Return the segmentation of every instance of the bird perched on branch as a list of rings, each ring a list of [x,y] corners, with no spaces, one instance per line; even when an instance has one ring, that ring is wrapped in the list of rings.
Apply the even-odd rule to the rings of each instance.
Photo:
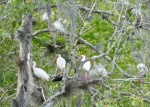
[[[63,72],[65,70],[66,62],[64,58],[62,58],[60,54],[57,54],[56,57],[56,63],[59,69]]]
[[[34,67],[36,66],[36,62],[34,61],[32,61],[32,66],[34,74],[37,78],[39,78],[49,81],[50,79],[49,75],[43,70],[40,68]]]
[[[90,74],[92,78],[93,75],[93,77],[97,76],[98,78],[98,76],[102,78],[106,78],[108,75],[108,74],[105,68],[102,64],[98,63],[98,65],[94,59],[94,67],[91,71]]]
[[[90,72],[91,65],[90,61],[88,61],[84,63],[82,69],[83,67],[83,71],[84,69],[87,73],[87,74],[88,79],[90,79],[89,70]],[[85,55],[81,55],[79,58],[79,59],[81,62],[85,61]],[[84,80],[85,78],[85,74],[83,78]]]
[[[53,82],[60,81],[66,79],[67,74],[67,70],[65,69],[66,65],[66,60],[63,58],[62,58],[60,54],[57,54],[55,59],[56,61],[56,63],[58,67],[61,71],[61,73],[57,74],[55,78],[52,80]]]
[[[144,75],[145,77],[148,72],[149,72],[147,66],[146,68],[145,64],[141,63],[137,65],[138,74],[137,77],[140,78],[140,82],[144,82]]]
[[[66,30],[65,30],[63,25],[62,22],[63,21],[62,18],[60,18],[53,23],[53,24],[55,28],[56,29],[64,33],[66,33]]]
[[[148,68],[144,65],[146,64],[141,63],[137,65],[138,75],[138,77],[142,77],[147,74],[145,73],[148,73]]]

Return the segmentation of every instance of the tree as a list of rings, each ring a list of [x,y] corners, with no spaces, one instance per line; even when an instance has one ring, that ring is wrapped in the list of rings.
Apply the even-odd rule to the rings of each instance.
[[[31,0],[23,1],[17,1],[13,0],[11,1],[2,1],[0,6],[3,14],[0,17],[2,24],[0,32],[1,36],[1,61],[3,57],[5,61],[0,63],[3,71],[3,76],[1,84],[1,94],[0,103],[4,105],[9,105],[4,101],[12,95],[16,95],[12,102],[13,107],[20,106],[41,106],[43,107],[68,105],[66,106],[105,106],[124,106],[122,105],[131,106],[148,106],[150,102],[148,86],[149,88],[149,75],[145,72],[141,79],[138,75],[138,72],[136,67],[138,63],[143,63],[147,66],[149,66],[149,51],[148,47],[149,41],[149,17],[148,8],[149,2],[137,0],[137,1],[124,0],[114,1],[107,1],[99,0],[95,2],[87,0],[79,1],[81,0],[57,1],[58,2],[50,1]],[[41,87],[36,80],[33,77],[31,60],[37,60],[38,65],[46,70],[50,75],[50,77],[55,79],[58,77],[62,78],[63,77],[54,73],[56,65],[53,64],[53,57],[58,53],[62,55],[66,60],[68,64],[66,71],[68,71],[68,75],[66,80],[61,82],[55,83],[56,82],[43,83]],[[83,81],[81,76],[87,73],[82,72],[82,65],[87,61],[92,61],[97,59],[96,65],[99,58],[101,65],[105,65],[109,78],[92,78],[89,80]],[[63,18],[63,24],[66,32],[63,32],[54,28],[52,22],[59,18]],[[15,65],[10,62],[16,55],[17,57],[18,74],[15,78],[5,79],[10,77],[12,69],[17,71]],[[76,58],[78,56],[85,53],[89,58],[82,63],[78,62]],[[47,21],[40,21],[42,14],[46,12],[49,17]],[[10,92],[10,89],[16,89],[15,80],[18,76],[17,91]],[[92,62],[91,72],[95,70],[95,66]],[[6,83],[11,83],[12,85],[7,88]],[[17,39],[19,43],[11,39],[10,37]],[[7,49],[5,43],[9,41]],[[20,49],[18,53],[19,47],[15,44],[20,44]],[[70,101],[65,101],[66,97]],[[20,26],[21,20],[22,15],[22,23]],[[36,24],[33,28],[32,24]],[[8,73],[5,71],[9,69]],[[58,86],[59,84],[59,89],[57,92]],[[46,96],[46,100],[44,101],[45,96]],[[54,14],[51,14],[53,10]],[[8,89],[5,92],[4,89]],[[15,75],[14,71],[12,74]],[[147,75],[145,78],[143,76]]]
[[[13,99],[13,103],[12,106],[15,107],[24,107],[37,106],[41,105],[44,99],[43,100],[42,92],[40,95],[40,92],[36,87],[34,84],[33,80],[32,71],[32,66],[30,57],[31,53],[31,49],[32,31],[32,26],[33,20],[31,15],[23,15],[22,21],[22,25],[20,29],[18,29],[15,35],[18,39],[20,43],[20,49],[18,61],[18,79],[17,90],[16,97],[17,98]]]

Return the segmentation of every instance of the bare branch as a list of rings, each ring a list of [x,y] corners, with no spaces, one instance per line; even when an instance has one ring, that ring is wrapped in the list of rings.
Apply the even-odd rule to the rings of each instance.
[[[113,16],[113,13],[107,11],[99,10],[93,10],[93,12],[101,15],[102,14],[107,14]],[[89,12],[91,9],[80,5],[77,5],[78,8],[83,11]]]
[[[2,100],[7,93],[12,87],[13,86],[18,82],[16,81],[10,85],[3,94],[0,99],[0,104],[2,101]]]
[[[102,81],[103,79],[100,78],[100,79],[91,80],[83,82],[78,78],[75,78],[73,79],[68,83],[64,86],[52,96],[45,101],[42,105],[41,107],[53,107],[54,106],[54,102],[56,98],[58,98],[63,95],[63,97],[70,95],[72,94],[70,93],[77,92],[78,89],[84,89],[84,90],[88,89],[88,86],[92,84],[96,84]]]
[[[32,34],[33,37],[39,34],[46,32],[50,32],[50,30],[48,29],[43,29],[38,31],[37,31]]]

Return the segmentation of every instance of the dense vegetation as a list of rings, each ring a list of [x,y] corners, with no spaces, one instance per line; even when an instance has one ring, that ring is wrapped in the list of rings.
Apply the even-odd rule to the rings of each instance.
[[[53,24],[59,17],[63,18],[63,23],[66,30],[71,34],[78,35],[89,43],[96,47],[96,51],[88,45],[79,40],[74,49],[70,38],[59,32],[44,32],[37,35],[32,39],[32,60],[36,61],[38,67],[43,69],[50,75],[56,75],[56,71],[57,67],[54,58],[57,54],[61,54],[65,58],[68,63],[67,66],[69,70],[69,76],[74,76],[74,70],[70,63],[68,56],[72,54],[77,57],[83,54],[88,58],[100,55],[99,51],[106,54],[107,57],[102,57],[97,59],[97,63],[103,64],[108,72],[109,76],[102,85],[96,84],[91,85],[96,89],[92,95],[88,89],[83,90],[79,90],[71,95],[60,98],[58,102],[54,105],[60,107],[64,106],[71,107],[75,107],[79,101],[83,101],[82,106],[85,107],[91,107],[93,104],[97,107],[125,107],[131,107],[129,106],[138,107],[150,107],[150,76],[148,73],[144,79],[144,83],[139,81],[136,77],[138,73],[136,66],[140,63],[144,63],[149,68],[150,63],[149,59],[150,53],[149,45],[150,35],[149,37],[150,23],[149,21],[150,17],[149,6],[150,2],[145,0],[131,0],[127,3],[128,0],[96,0],[98,1],[90,0],[51,0],[12,0],[2,0],[0,3],[0,51],[0,76],[1,74],[0,83],[0,107],[8,107],[11,105],[11,101],[15,96],[17,85],[17,72],[18,68],[16,63],[18,59],[19,49],[19,42],[14,36],[15,32],[21,25],[22,15],[29,13],[33,16],[36,23],[34,26],[34,32],[43,29],[48,28],[48,22],[40,20],[42,16],[47,10],[47,4],[52,4],[51,8],[54,13],[49,16]],[[64,85],[63,82],[59,82],[45,81],[41,83],[37,78],[34,78],[36,83],[45,89],[46,98],[48,98]],[[133,10],[139,12],[142,17],[141,24],[137,26],[133,24],[139,17]],[[61,48],[51,51],[50,45],[59,45]],[[76,66],[79,67],[79,62],[75,61]],[[73,37],[73,43],[77,39]],[[91,61],[92,67],[93,69],[93,61]],[[82,75],[85,72],[81,71]]]

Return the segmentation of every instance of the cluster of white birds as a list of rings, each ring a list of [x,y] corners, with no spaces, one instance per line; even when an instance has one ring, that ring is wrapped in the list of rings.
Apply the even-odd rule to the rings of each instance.
[[[36,62],[34,61],[32,61],[32,67],[34,74],[37,78],[43,79],[49,81],[50,79],[49,75],[43,70],[41,68],[37,68],[36,66]],[[56,58],[57,59],[56,63],[58,67],[62,72],[63,73],[65,69],[66,63],[65,59],[60,56],[62,55],[58,54],[57,53]]]
[[[64,28],[63,23],[62,25],[63,20],[64,19],[60,18],[53,23],[54,28],[64,33],[66,33],[66,30]],[[42,20],[44,20],[48,21],[48,17],[49,19],[47,12],[45,12],[42,17]],[[52,14],[54,14],[53,11]]]
[[[90,79],[101,78],[105,78],[109,75],[108,74],[105,68],[102,64],[96,63],[94,59],[94,67],[91,71],[90,68],[91,70],[91,65],[90,61],[86,61],[83,65],[82,67],[84,71],[85,69],[86,73],[84,73],[84,75],[83,79],[87,78],[88,80]],[[41,68],[37,68],[36,66],[36,62],[34,61],[33,60],[32,65],[33,71],[35,76],[38,78],[43,79],[49,81],[50,79],[49,75],[43,70]],[[62,55],[58,54],[56,56],[56,63],[58,67],[61,71],[62,75],[65,72],[66,62],[64,58],[60,56]],[[138,74],[137,75],[138,78],[143,78],[149,71],[147,67],[146,68],[145,64],[141,63],[137,65]],[[78,59],[82,62],[84,62],[86,59],[85,55],[81,55]]]
[[[94,62],[94,69],[90,70],[91,66],[91,65],[90,61],[86,61],[83,65],[82,67],[84,71],[85,69],[86,73],[84,73],[84,80],[86,77],[89,81],[89,79],[94,79],[96,77],[100,77],[102,78],[107,77],[107,72],[104,66],[100,64],[96,64],[96,62]],[[43,70],[41,68],[37,68],[36,66],[36,62],[34,61],[33,60],[32,65],[33,71],[35,76],[38,78],[43,79],[49,81],[50,79],[49,75]],[[62,74],[65,72],[66,62],[64,58],[60,56],[62,55],[58,54],[56,56],[56,63],[58,67],[61,71]],[[83,62],[85,61],[85,55],[81,55],[79,58],[80,61]]]
[[[108,74],[104,66],[100,64],[96,64],[95,60],[94,63],[94,68],[91,70],[90,71],[91,67],[91,63],[90,61],[87,61],[83,64],[82,68],[87,72],[84,74],[84,78],[86,78],[90,79],[99,77],[104,78],[108,76]],[[43,70],[41,68],[37,68],[36,66],[36,62],[34,61],[33,60],[32,65],[34,73],[35,76],[39,78],[44,79],[48,81],[50,80],[50,78],[48,74]],[[63,73],[65,71],[66,63],[65,59],[60,56],[62,55],[58,54],[57,53],[56,59],[56,63],[58,67],[61,71]],[[142,77],[148,72],[148,68],[142,63],[141,63],[137,65],[137,68],[139,72],[138,75],[138,77]],[[62,18],[60,18],[54,22],[53,25],[55,28],[56,29],[64,33],[67,31],[65,30],[63,25],[62,22],[63,21]],[[47,21],[49,17],[48,16],[47,12],[43,14],[42,19],[42,20],[46,20]],[[86,58],[85,55],[81,55],[79,58],[80,61],[83,62],[87,59]],[[125,4],[126,3],[128,3],[128,0],[126,0]],[[122,2],[124,1],[122,0],[121,0]],[[54,14],[53,11],[52,14]]]
[[[100,64],[96,64],[96,62],[94,59],[94,68],[91,70],[90,71],[91,67],[91,62],[90,61],[86,61],[83,65],[83,69],[88,72],[86,73],[85,74],[83,79],[88,78],[86,79],[91,79],[100,78],[98,77],[102,78],[106,78],[108,75],[106,70],[104,66]],[[85,61],[85,55],[82,55],[78,58],[82,61]]]

